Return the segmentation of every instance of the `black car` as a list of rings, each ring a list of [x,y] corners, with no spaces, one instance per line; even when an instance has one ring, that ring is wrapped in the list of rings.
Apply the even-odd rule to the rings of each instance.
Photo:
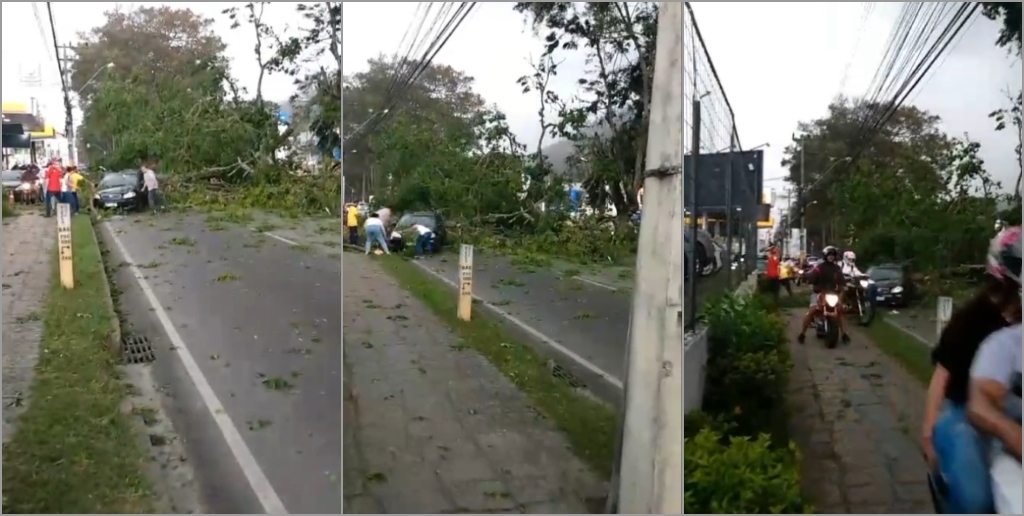
[[[402,215],[392,230],[389,241],[389,248],[397,252],[404,250],[407,240],[410,245],[415,245],[415,237],[410,230],[416,225],[421,225],[430,229],[434,235],[431,244],[431,253],[439,253],[446,244],[447,238],[447,230],[442,216],[436,212],[413,212]]]
[[[98,184],[93,200],[94,207],[98,209],[140,210],[148,204],[148,199],[143,187],[143,177],[140,171],[129,170],[115,173],[106,173]]]
[[[875,282],[876,292],[876,304],[890,306],[906,306],[916,297],[916,288],[910,278],[910,273],[906,266],[898,264],[881,264],[869,268],[866,274]]]

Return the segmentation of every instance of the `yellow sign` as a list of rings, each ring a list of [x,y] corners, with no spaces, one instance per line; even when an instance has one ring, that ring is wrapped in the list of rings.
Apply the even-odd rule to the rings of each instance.
[[[473,253],[474,249],[472,245],[463,244],[460,249],[459,266],[459,295],[457,315],[460,320],[467,321],[471,320],[472,295],[473,257]]]
[[[69,203],[59,203],[57,206],[57,229],[58,245],[60,278],[62,286],[67,289],[74,289],[73,268],[73,253],[71,219],[71,208]]]
[[[769,217],[768,221],[757,221],[756,226],[762,229],[769,229],[775,226],[774,217]],[[706,221],[710,224],[719,222],[723,223],[726,221],[723,219],[708,217]],[[688,227],[691,223],[689,217],[684,217],[684,224]]]

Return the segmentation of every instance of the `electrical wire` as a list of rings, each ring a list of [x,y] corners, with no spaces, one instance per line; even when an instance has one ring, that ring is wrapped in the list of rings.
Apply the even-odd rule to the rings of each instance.
[[[57,38],[54,17],[51,2],[46,2],[49,23],[53,40],[54,55],[56,56],[57,65],[60,76],[62,88],[65,99],[65,104],[69,106],[68,87],[65,76],[65,71],[61,62],[60,55],[60,51]]]
[[[374,121],[373,117],[360,128],[369,124],[367,132],[372,132],[382,124],[385,119],[395,111],[402,96],[430,65],[436,56],[444,47],[458,28],[472,11],[477,2],[462,2],[459,6],[435,36],[419,59],[414,62],[415,66],[410,69],[409,73],[404,74],[396,87],[391,93],[385,109],[380,112]],[[432,29],[441,18],[440,15],[431,26]],[[351,138],[354,134],[347,137]]]

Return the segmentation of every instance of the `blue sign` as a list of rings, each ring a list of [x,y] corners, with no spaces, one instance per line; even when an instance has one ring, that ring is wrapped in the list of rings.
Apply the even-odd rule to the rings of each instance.
[[[291,114],[280,110],[277,114],[277,119],[279,123],[285,125],[289,125],[291,121]]]
[[[333,150],[333,156],[335,160],[340,160],[342,156],[342,152],[340,147],[335,147]]]

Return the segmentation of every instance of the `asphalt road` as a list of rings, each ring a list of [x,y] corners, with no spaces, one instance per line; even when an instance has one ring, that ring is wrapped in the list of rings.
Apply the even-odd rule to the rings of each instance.
[[[579,274],[561,269],[552,270],[517,265],[507,257],[478,251],[474,255],[473,293],[477,297],[495,306],[500,310],[551,341],[548,346],[560,347],[576,357],[569,360],[585,363],[578,372],[588,373],[595,372],[611,380],[606,382],[619,389],[625,374],[625,361],[632,303],[632,290],[614,282],[594,280],[601,275],[591,271]],[[419,263],[453,283],[458,283],[458,256],[441,255]],[[698,282],[698,305],[727,288],[724,272]],[[556,351],[555,355],[566,357],[568,353]]]
[[[335,514],[341,511],[342,402],[341,273],[338,257],[314,248],[300,248],[240,226],[206,224],[204,216],[153,215],[145,214],[105,220],[101,233],[118,268],[115,278],[129,326],[125,331],[150,338],[157,358],[151,367],[163,396],[162,402],[183,442],[193,467],[204,510],[209,513],[290,513]]]

